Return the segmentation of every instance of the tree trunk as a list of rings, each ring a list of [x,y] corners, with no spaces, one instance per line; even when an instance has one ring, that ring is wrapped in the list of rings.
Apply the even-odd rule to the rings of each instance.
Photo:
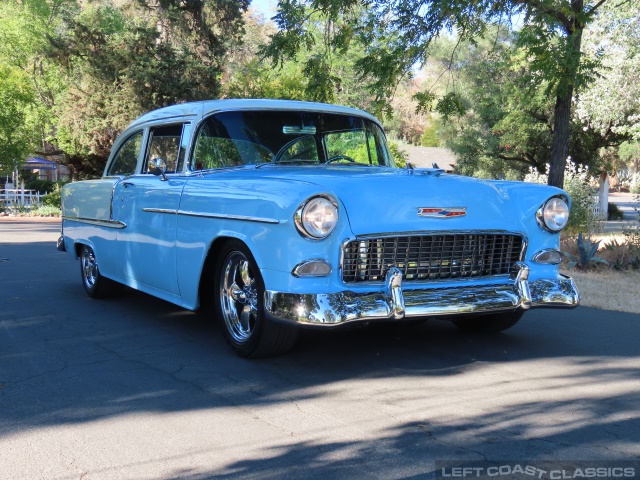
[[[581,49],[582,36],[584,25],[578,19],[584,13],[584,0],[570,0],[570,7],[573,15],[564,19],[563,25],[567,39],[565,52],[559,60],[564,76],[563,85],[558,89],[555,108],[554,127],[548,184],[563,189],[565,167],[569,146],[570,136],[571,104],[574,87],[578,79],[578,72],[582,54]]]
[[[554,115],[554,131],[548,180],[548,184],[563,189],[565,165],[569,147],[570,133],[569,129],[570,121],[570,115],[573,87],[569,86],[565,95],[558,95],[555,106]]]

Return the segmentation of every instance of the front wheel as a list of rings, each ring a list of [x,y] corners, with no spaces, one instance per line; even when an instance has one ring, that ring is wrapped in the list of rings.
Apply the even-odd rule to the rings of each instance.
[[[293,347],[297,338],[298,330],[294,327],[273,322],[266,318],[264,312],[264,299],[265,287],[259,270],[252,255],[243,243],[234,240],[229,242],[222,248],[216,265],[214,290],[216,298],[214,303],[216,316],[221,321],[226,340],[238,355],[245,357],[267,357],[285,353]]]
[[[456,326],[463,331],[479,333],[497,333],[508,329],[515,325],[520,320],[524,313],[523,309],[514,311],[494,314],[489,314],[480,316],[464,318],[452,321]]]

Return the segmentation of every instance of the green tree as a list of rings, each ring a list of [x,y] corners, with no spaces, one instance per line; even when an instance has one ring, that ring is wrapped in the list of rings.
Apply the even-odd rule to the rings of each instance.
[[[376,79],[370,85],[380,102],[390,97],[400,78],[410,73],[416,64],[425,65],[431,53],[432,42],[444,32],[456,32],[460,40],[473,42],[486,33],[488,22],[509,22],[514,15],[522,14],[523,22],[519,43],[527,52],[532,78],[542,79],[546,84],[546,92],[553,100],[553,129],[549,183],[560,187],[563,183],[564,167],[569,147],[572,98],[575,90],[586,83],[595,64],[584,57],[582,50],[582,36],[584,28],[592,22],[597,11],[607,0],[484,0],[473,2],[457,0],[311,0],[311,11],[333,21],[339,15],[352,21],[339,29],[333,38],[337,49],[356,32],[367,46],[366,54],[358,63],[361,73]],[[304,8],[302,0],[281,0],[276,18],[280,31],[272,37],[272,45],[269,52],[276,61],[284,55],[293,55],[302,48],[313,46],[313,39],[309,32],[309,16]],[[436,108],[445,112],[458,112],[461,104],[454,92],[449,92],[440,98]],[[437,98],[432,92],[425,92],[420,98],[424,108],[430,108]],[[361,8],[366,8],[368,13],[364,16],[352,15]]]
[[[0,174],[9,175],[23,163],[33,144],[34,133],[29,130],[26,119],[27,113],[33,104],[34,100],[34,94],[31,83],[23,71],[0,64]]]
[[[56,36],[51,38],[50,56],[66,69],[69,87],[57,104],[57,143],[64,152],[90,175],[94,175],[102,170],[113,141],[129,122],[145,111],[176,103],[220,96],[223,56],[231,41],[237,40],[241,26],[241,11],[247,7],[244,1],[226,2],[180,1],[148,2],[140,0],[135,2],[126,2],[120,7],[105,1],[87,5],[79,12],[64,19],[64,29]]]
[[[629,2],[605,6],[585,34],[585,42],[587,55],[600,60],[600,66],[596,71],[598,79],[581,92],[578,98],[576,112],[583,125],[595,129],[604,136],[616,134],[631,139],[640,140],[640,18],[637,4]]]
[[[0,65],[26,74],[32,93],[30,108],[21,108],[19,118],[25,129],[33,131],[39,142],[28,149],[44,155],[61,155],[79,178],[100,175],[114,139],[129,122],[145,111],[170,104],[220,96],[225,54],[231,46],[238,42],[242,33],[242,14],[250,0],[226,0],[213,2],[206,0],[94,0],[90,2],[77,0],[7,0],[0,4]]]
[[[48,44],[46,34],[56,28],[58,15],[73,2],[62,0],[26,0],[21,2],[11,0],[0,3],[0,69],[2,73],[3,84],[0,88],[0,94],[4,99],[0,108],[6,116],[3,122],[5,129],[5,138],[12,137],[11,141],[5,140],[4,148],[21,146],[12,153],[15,162],[22,163],[27,155],[31,153],[43,154],[50,135],[53,115],[52,108],[55,103],[55,98],[64,86],[57,71],[47,59],[44,53]],[[8,164],[6,153],[0,159],[0,163]]]

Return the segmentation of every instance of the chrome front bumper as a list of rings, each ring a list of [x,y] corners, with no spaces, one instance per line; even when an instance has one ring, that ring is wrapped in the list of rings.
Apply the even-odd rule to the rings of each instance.
[[[380,292],[360,294],[348,291],[329,294],[297,294],[267,291],[265,295],[265,307],[267,315],[274,320],[304,325],[333,326],[358,321],[381,320],[399,320],[404,318],[486,313],[540,307],[576,307],[579,302],[579,294],[571,277],[562,276],[558,279],[528,280],[529,268],[521,263],[516,279],[505,283],[487,285],[409,290],[402,290],[402,272],[396,268],[391,268],[386,278],[385,286]]]

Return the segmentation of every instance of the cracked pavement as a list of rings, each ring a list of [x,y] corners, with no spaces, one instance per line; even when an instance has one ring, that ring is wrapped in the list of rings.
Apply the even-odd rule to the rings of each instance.
[[[133,291],[117,299],[91,300],[81,286],[78,261],[54,249],[60,226],[54,222],[0,221],[0,388],[0,477],[10,479],[219,479],[432,478],[436,460],[490,461],[640,460],[640,316],[579,307],[573,310],[538,310],[529,312],[517,326],[502,335],[484,336],[463,335],[447,322],[432,321],[419,325],[376,326],[340,332],[304,332],[295,350],[287,356],[263,360],[243,360],[231,353],[213,319]]]

